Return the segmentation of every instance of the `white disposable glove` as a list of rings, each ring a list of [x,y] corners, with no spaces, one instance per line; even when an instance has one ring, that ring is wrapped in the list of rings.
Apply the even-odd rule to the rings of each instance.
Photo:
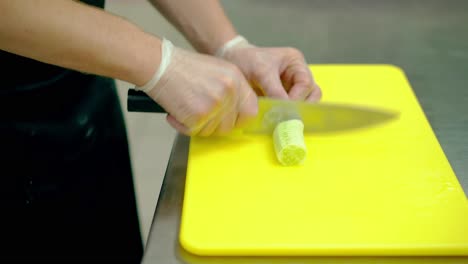
[[[175,47],[170,41],[163,39],[162,46],[162,57],[160,66],[151,80],[139,89],[145,91],[151,98],[157,102],[169,113],[167,119],[171,126],[183,134],[192,136],[197,135],[201,136],[220,135],[228,133],[234,129],[242,126],[257,114],[258,109],[257,102],[257,97],[242,74],[235,65],[214,57],[195,53]]]
[[[321,97],[321,90],[314,80],[302,53],[298,50],[293,48],[266,48],[254,46],[241,36],[237,36],[218,49],[216,56],[224,59],[234,64],[241,70],[248,80],[256,90],[257,94],[276,98],[314,101],[318,101]]]

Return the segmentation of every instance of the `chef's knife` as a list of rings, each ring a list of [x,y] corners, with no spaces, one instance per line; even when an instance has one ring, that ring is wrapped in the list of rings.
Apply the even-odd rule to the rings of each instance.
[[[336,132],[360,128],[378,124],[389,121],[397,117],[397,113],[390,111],[346,104],[326,103],[324,102],[316,103],[288,100],[280,100],[264,97],[259,97],[258,101],[259,107],[258,115],[242,130],[246,133],[271,133],[276,123],[281,120],[297,118],[302,120],[304,124],[304,133],[321,133]],[[143,92],[132,89],[128,89],[127,110],[130,112],[141,112],[168,113],[162,107],[155,102]]]

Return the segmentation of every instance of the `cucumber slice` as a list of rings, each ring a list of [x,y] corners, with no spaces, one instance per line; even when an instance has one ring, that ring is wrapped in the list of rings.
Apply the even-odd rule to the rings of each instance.
[[[306,157],[307,152],[306,145],[305,145],[303,132],[304,126],[303,121],[295,119],[290,119],[292,120],[283,121],[277,124],[274,130],[273,135],[274,146],[276,154],[278,160],[282,165],[289,166],[299,165],[303,163]]]

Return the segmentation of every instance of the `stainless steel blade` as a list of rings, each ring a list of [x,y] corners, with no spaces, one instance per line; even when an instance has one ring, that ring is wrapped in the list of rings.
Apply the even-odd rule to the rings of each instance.
[[[378,124],[392,120],[398,116],[396,112],[360,106],[346,104],[324,103],[326,102],[315,103],[299,101],[270,99],[262,96],[259,100],[259,111],[257,117],[243,129],[243,133],[271,133],[278,122],[289,119],[299,119],[303,121],[304,125],[304,133],[324,133],[337,132],[361,128]]]

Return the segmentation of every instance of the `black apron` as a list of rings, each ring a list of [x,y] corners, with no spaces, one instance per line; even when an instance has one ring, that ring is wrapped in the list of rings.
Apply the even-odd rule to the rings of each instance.
[[[103,77],[85,74],[42,63],[1,51],[0,64],[9,69],[0,74],[6,80],[0,90],[0,237],[2,241],[0,249],[0,262],[4,264],[7,260],[56,261],[63,263],[74,261],[85,263],[89,261],[125,263],[141,263],[143,249],[140,232],[125,125],[114,81]],[[14,73],[22,78],[12,77],[9,73]]]

